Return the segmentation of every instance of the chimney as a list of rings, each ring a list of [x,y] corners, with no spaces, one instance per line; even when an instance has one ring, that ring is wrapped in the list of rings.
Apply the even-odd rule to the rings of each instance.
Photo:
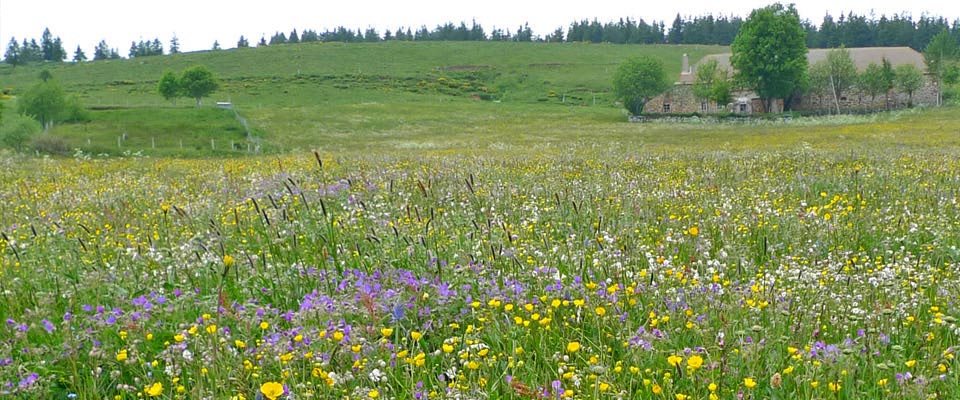
[[[693,71],[690,70],[689,59],[687,54],[685,52],[682,57],[682,74],[689,74]]]

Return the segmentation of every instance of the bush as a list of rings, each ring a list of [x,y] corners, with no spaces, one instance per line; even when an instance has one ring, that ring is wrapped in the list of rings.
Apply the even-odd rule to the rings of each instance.
[[[91,117],[89,111],[81,105],[79,99],[75,97],[72,97],[67,99],[63,115],[62,122],[87,122],[91,121]]]
[[[0,128],[0,141],[6,146],[19,152],[23,150],[23,145],[33,136],[41,130],[40,124],[34,119],[24,115],[20,114],[5,118]]]
[[[60,155],[66,155],[70,153],[67,145],[63,138],[47,134],[36,135],[33,141],[33,147],[36,152]]]

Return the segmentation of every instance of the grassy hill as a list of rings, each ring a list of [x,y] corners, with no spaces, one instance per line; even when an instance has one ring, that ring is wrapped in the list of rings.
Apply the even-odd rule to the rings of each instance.
[[[207,102],[231,100],[239,114],[247,120],[263,151],[317,148],[342,149],[370,144],[401,148],[446,146],[443,138],[458,137],[453,145],[466,141],[497,142],[499,134],[509,137],[573,129],[598,121],[623,121],[623,117],[610,92],[611,75],[623,58],[647,53],[663,60],[669,71],[679,71],[681,55],[688,52],[693,60],[726,48],[713,46],[641,46],[619,45],[472,42],[387,42],[367,44],[316,43],[182,54],[169,56],[48,66],[0,67],[0,87],[22,90],[36,81],[39,70],[46,68],[91,110],[91,123],[55,127],[51,134],[62,138],[69,147],[96,153],[141,150],[148,154],[198,155],[228,151],[233,140],[235,149],[247,150],[240,124],[215,125],[197,119],[189,99],[173,104],[162,99],[154,90],[163,71],[180,71],[195,64],[207,65],[221,80],[221,89]],[[211,146],[210,139],[223,141],[220,146]]]

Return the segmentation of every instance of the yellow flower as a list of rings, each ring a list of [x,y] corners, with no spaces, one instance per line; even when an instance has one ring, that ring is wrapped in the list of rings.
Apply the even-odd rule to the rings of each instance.
[[[718,388],[717,384],[712,382],[708,385],[708,390],[711,392],[713,392],[717,390]]]
[[[153,397],[157,397],[161,395],[163,391],[163,386],[161,382],[156,382],[144,388],[144,391],[148,396]]]
[[[121,362],[127,360],[128,357],[126,349],[121,349],[116,355],[116,360]]]
[[[345,336],[343,332],[339,331],[337,331],[333,333],[333,339],[339,342],[343,340]]]
[[[745,378],[744,379],[744,385],[748,388],[754,388],[757,384],[757,383],[753,378],[749,377]]]
[[[230,255],[224,255],[223,258],[223,262],[226,267],[230,267],[234,265],[235,261],[235,259]]]
[[[913,368],[916,364],[916,360],[910,360],[905,362],[906,367],[911,368]]]
[[[790,374],[794,371],[794,367],[791,365],[784,369],[783,372],[785,375],[789,375]]]
[[[668,363],[673,367],[677,367],[682,361],[684,359],[680,356],[674,355],[672,355],[667,358]]]
[[[678,393],[676,394],[675,395],[675,399],[678,400],[686,400],[690,397],[687,395]]]
[[[599,386],[599,390],[602,392],[609,390],[610,386],[608,383],[604,382],[601,382]]]
[[[567,352],[572,353],[574,353],[580,350],[581,346],[581,344],[580,343],[576,341],[572,341],[567,344],[566,348]]]
[[[270,400],[274,400],[280,396],[284,394],[284,389],[283,385],[277,382],[271,382],[266,382],[260,386],[260,392]]]
[[[695,236],[699,235],[699,228],[696,226],[689,228],[689,234],[693,236]]]
[[[887,385],[888,381],[889,380],[885,378],[877,381],[877,385],[879,386],[883,386]]]
[[[703,364],[703,360],[701,356],[697,355],[692,355],[687,361],[687,365],[690,370],[694,371],[700,368]]]
[[[240,348],[240,349],[245,348],[246,345],[244,341],[238,339],[234,341],[235,347]]]
[[[655,394],[659,394],[662,392],[662,388],[657,384],[654,384],[652,387],[652,392]]]
[[[259,325],[259,326],[261,330],[265,330],[269,328],[270,324],[268,322],[264,321],[262,321]]]
[[[606,310],[605,308],[601,306],[597,306],[595,309],[596,314],[599,316],[603,316],[606,314]]]
[[[415,341],[417,341],[422,338],[423,334],[417,331],[412,331],[410,334],[411,338]]]
[[[475,370],[479,368],[479,364],[475,361],[471,361],[467,364],[467,368],[473,370]]]
[[[394,331],[393,328],[382,328],[380,331],[381,335],[385,337],[391,337]]]
[[[819,386],[819,382],[817,381],[811,381],[810,384],[812,388],[817,388]]]
[[[450,344],[444,343],[442,346],[442,351],[445,353],[451,353],[454,349],[454,347]]]
[[[375,399],[379,397],[379,391],[375,389],[373,389],[367,393],[368,397],[372,399]]]
[[[829,390],[832,392],[836,392],[840,390],[841,388],[841,386],[839,382],[829,382],[828,385]]]
[[[179,343],[180,342],[184,341],[185,339],[184,335],[181,334],[177,334],[174,336],[174,340]]]
[[[206,332],[211,335],[215,334],[217,331],[217,325],[213,324],[209,325],[205,328],[205,330]]]

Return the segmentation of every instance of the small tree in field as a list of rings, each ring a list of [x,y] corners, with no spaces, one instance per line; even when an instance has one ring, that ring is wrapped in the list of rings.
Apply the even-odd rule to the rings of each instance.
[[[621,63],[614,75],[613,87],[616,97],[622,101],[625,108],[634,115],[639,115],[643,110],[644,104],[652,98],[668,89],[670,84],[661,61],[648,55],[629,59]]]
[[[908,106],[912,108],[912,97],[914,92],[923,86],[924,77],[921,71],[915,66],[911,64],[906,64],[898,66],[895,70],[896,80],[895,85],[899,91],[906,92],[908,95]]]
[[[67,103],[64,91],[56,82],[49,80],[47,81],[41,81],[31,87],[20,96],[18,100],[18,111],[22,114],[27,115],[37,120],[41,125],[44,130],[48,129],[54,122],[63,116]]]
[[[180,86],[185,94],[190,97],[195,98],[197,103],[197,107],[200,107],[202,98],[215,91],[219,86],[212,72],[204,66],[199,65],[190,68],[184,71],[179,81]]]
[[[884,70],[882,66],[872,62],[859,77],[859,87],[865,92],[871,96],[871,102],[875,101],[877,95],[884,93],[888,90],[889,86],[887,82]]]
[[[694,86],[693,87],[694,94],[698,99],[711,101],[719,105],[729,103],[732,99],[732,87],[727,70],[720,68],[717,60],[710,60],[697,68]]]
[[[171,100],[175,106],[176,103],[176,98],[181,95],[182,89],[179,81],[175,73],[169,71],[164,73],[158,84],[158,92],[167,100]]]

